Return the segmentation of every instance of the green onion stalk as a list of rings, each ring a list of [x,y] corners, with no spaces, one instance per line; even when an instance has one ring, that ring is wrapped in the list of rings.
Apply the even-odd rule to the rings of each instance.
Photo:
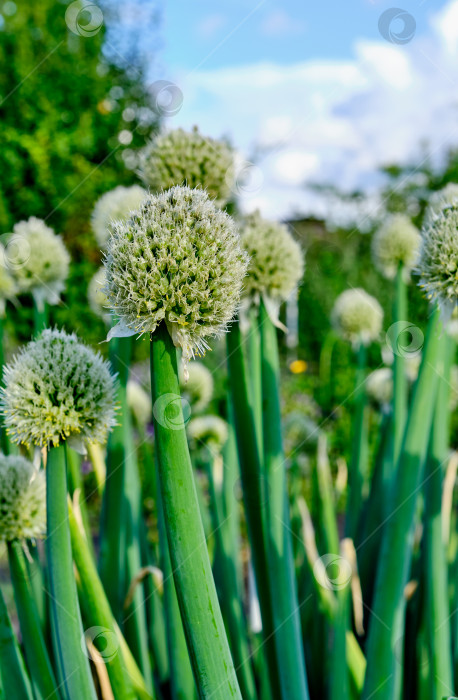
[[[31,684],[24,662],[11,622],[2,592],[0,591],[0,646],[1,650],[0,659],[0,674],[3,690],[8,692],[10,696],[18,700],[35,700]]]
[[[406,335],[406,331],[401,332],[398,337],[394,339],[395,343],[393,369],[393,457],[392,461],[393,469],[397,462],[401,448],[407,414],[408,392],[408,383],[405,368],[405,359],[403,349],[402,337]],[[396,289],[393,313],[393,320],[395,324],[401,324],[407,320],[407,291],[404,266],[400,263],[396,275]],[[384,497],[389,500],[389,492],[386,492]]]
[[[220,599],[223,616],[227,626],[231,649],[242,695],[245,700],[255,700],[257,696],[247,637],[244,616],[239,591],[236,562],[232,557],[231,534],[226,517],[223,511],[222,495],[216,483],[215,472],[216,463],[222,459],[220,454],[215,454],[215,450],[206,445],[202,451],[208,478],[213,530],[215,534],[216,546],[216,559],[218,566],[218,579],[221,591]]]
[[[225,700],[241,697],[225,631],[212,574],[198,505],[181,404],[176,351],[165,324],[161,324],[151,336],[151,384],[156,442],[158,457],[159,484],[164,512],[165,525],[178,600],[199,697]],[[171,423],[169,413],[171,409],[176,411]]]
[[[378,565],[372,615],[369,630],[367,650],[367,670],[362,700],[367,700],[375,695],[381,700],[395,700],[400,697],[402,674],[402,669],[397,657],[403,634],[406,602],[404,595],[404,589],[409,577],[412,550],[411,546],[418,493],[421,482],[422,469],[426,456],[434,409],[438,382],[436,366],[442,355],[444,343],[439,332],[439,310],[435,308],[430,317],[421,367],[413,395],[399,459],[401,469],[397,470],[392,492],[391,513],[385,524],[381,551]]]
[[[445,347],[442,366],[436,366],[440,376],[428,455],[426,462],[425,509],[424,535],[425,539],[425,571],[426,589],[424,613],[430,654],[431,676],[430,698],[441,700],[449,691],[453,684],[452,656],[450,610],[448,592],[448,577],[445,545],[443,539],[442,516],[442,498],[444,475],[449,452],[450,408],[450,371],[456,348],[453,339],[447,336],[444,340]]]
[[[96,568],[85,534],[78,523],[77,513],[69,500],[69,523],[73,555],[78,574],[77,579],[81,604],[85,620],[89,627],[88,633],[92,631],[91,640],[99,651],[106,666],[114,695],[121,700],[129,700],[137,695],[145,700],[154,697],[147,689],[145,682],[131,654],[125,655],[125,646],[118,626],[115,620]]]
[[[30,586],[29,574],[22,543],[18,540],[8,541],[8,556],[12,582],[27,664],[30,671],[31,679],[35,695],[42,700],[59,697],[56,680],[41,627],[40,618]]]
[[[302,644],[300,620],[291,537],[291,529],[286,479],[285,458],[282,444],[280,399],[279,392],[279,361],[276,329],[266,309],[263,301],[260,303],[260,319],[262,386],[263,439],[264,465],[268,493],[267,510],[268,539],[267,540],[270,582],[272,593],[274,625],[281,684],[284,698],[302,700],[308,697],[308,691],[304,655]]]
[[[196,687],[192,670],[177,597],[170,557],[160,491],[157,490],[157,510],[161,567],[164,579],[163,585],[164,611],[166,622],[167,644],[170,667],[170,681],[173,700],[194,700],[196,696]]]
[[[349,473],[349,491],[346,515],[346,532],[349,537],[355,538],[361,513],[362,495],[364,480],[367,474],[368,454],[368,428],[367,397],[365,387],[366,363],[367,349],[361,342],[358,349],[357,360],[356,387],[354,397],[353,442]]]
[[[128,586],[126,575],[126,526],[127,508],[124,493],[126,465],[126,446],[129,442],[128,425],[124,417],[128,415],[127,394],[127,384],[132,346],[131,338],[115,338],[110,345],[111,364],[118,377],[117,397],[119,405],[119,413],[116,424],[108,440],[106,465],[107,469],[105,486],[102,503],[100,546],[98,568],[107,596],[116,619],[120,622],[123,605]]]
[[[356,388],[354,394],[353,442],[349,474],[349,492],[347,500],[346,519],[346,535],[354,541],[357,534],[358,523],[361,515],[362,490],[367,471],[368,449],[368,433],[365,383],[367,346],[379,338],[382,329],[383,319],[383,311],[378,301],[361,288],[350,288],[341,293],[335,302],[332,312],[332,323],[337,332],[344,340],[351,342],[352,346],[357,352]]]
[[[163,192],[146,196],[141,206],[128,221],[115,223],[109,240],[105,262],[107,304],[120,320],[110,335],[150,334],[152,404],[158,460],[159,480],[168,542],[178,601],[199,696],[219,698],[241,697],[215,589],[199,508],[184,424],[179,387],[176,348],[182,347],[185,364],[196,351],[201,354],[208,348],[208,339],[222,332],[234,315],[239,299],[247,262],[234,221],[211,201],[206,191],[182,186],[173,186]],[[169,413],[176,409],[176,421]]]
[[[75,582],[68,520],[66,446],[53,447],[48,453],[46,469],[47,499],[47,540],[48,573],[53,645],[56,661],[59,684],[62,695],[69,700],[82,694],[87,699],[96,698],[87,655],[83,653],[84,643],[84,635]]]
[[[267,537],[266,526],[266,484],[262,469],[258,446],[255,415],[251,401],[248,374],[242,347],[242,339],[239,324],[235,322],[227,336],[227,351],[230,389],[234,415],[235,430],[237,442],[246,517],[257,591],[261,612],[265,653],[272,692],[274,697],[282,697],[275,641],[275,626],[273,616],[273,606],[266,546]]]

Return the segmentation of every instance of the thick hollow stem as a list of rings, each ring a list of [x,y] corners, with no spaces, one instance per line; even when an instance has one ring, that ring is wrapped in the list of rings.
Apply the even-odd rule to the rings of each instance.
[[[120,644],[118,634],[118,629],[104,591],[97,573],[95,565],[85,537],[78,524],[71,502],[69,502],[69,521],[72,549],[76,567],[79,575],[80,587],[80,596],[85,617],[91,626],[98,628],[98,634],[94,635],[93,642],[101,654],[109,675],[110,681],[115,697],[121,700],[130,700],[134,695],[127,673],[122,655],[119,649]]]
[[[194,700],[196,693],[196,689],[187,647],[178,603],[170,558],[160,490],[157,490],[157,510],[161,566],[164,578],[164,610],[166,621],[167,639],[170,667],[170,680],[173,700]]]
[[[124,418],[128,413],[126,389],[131,352],[131,338],[117,338],[110,342],[110,358],[113,370],[118,372],[118,400],[120,407],[117,424],[109,437],[107,448],[106,477],[102,506],[101,523],[100,551],[98,568],[110,605],[117,620],[120,621],[123,602],[127,591],[126,572],[125,573],[126,508],[124,494],[126,450],[126,427]]]
[[[17,640],[10,620],[5,602],[1,590],[0,591],[0,680],[5,692],[8,691],[10,697],[16,700],[35,700],[33,692]]]
[[[216,593],[198,504],[187,441],[179,388],[176,351],[165,325],[161,325],[151,337],[151,374],[153,409],[158,459],[159,479],[170,555],[177,595],[190,656],[199,695],[201,699],[226,700],[241,697]]]
[[[448,592],[448,576],[445,546],[442,537],[442,515],[441,511],[442,501],[443,480],[449,449],[449,436],[450,414],[449,404],[450,394],[450,368],[455,345],[451,338],[445,338],[446,348],[444,365],[440,374],[432,431],[426,468],[425,500],[426,504],[425,521],[425,568],[426,590],[424,611],[430,651],[431,676],[433,687],[433,700],[441,700],[449,691],[453,684],[451,645],[450,610]]]
[[[358,350],[358,365],[356,377],[355,404],[355,410],[353,422],[353,441],[349,475],[349,492],[348,496],[345,529],[348,537],[355,539],[361,510],[361,504],[363,485],[367,469],[368,445],[368,433],[366,405],[367,401],[364,383],[366,370],[366,348],[362,342]]]
[[[40,620],[33,595],[29,585],[29,576],[22,543],[16,540],[8,543],[8,556],[13,587],[27,663],[31,673],[33,683],[40,698],[58,698],[57,685],[41,628]]]
[[[48,574],[50,589],[49,593],[52,625],[53,646],[57,664],[57,671],[61,694],[68,700],[83,697],[88,700],[97,700],[93,684],[87,655],[83,651],[85,643],[74,574],[68,518],[66,460],[65,445],[50,449],[48,454],[46,471],[47,491],[47,548],[49,569]]]
[[[378,564],[373,607],[369,631],[367,651],[367,668],[363,696],[364,700],[375,697],[379,700],[399,700],[402,678],[402,654],[406,600],[404,594],[404,589],[409,577],[412,551],[413,528],[418,494],[430,433],[438,381],[436,364],[440,356],[444,336],[440,337],[439,322],[439,312],[436,308],[430,318],[422,362],[409,413],[392,491],[391,511],[385,524],[380,557]]]
[[[272,594],[269,583],[269,563],[267,558],[266,505],[267,496],[265,479],[261,464],[257,442],[255,417],[249,398],[249,382],[243,354],[239,323],[235,323],[227,335],[227,347],[230,387],[234,412],[234,420],[241,475],[244,502],[252,557],[261,612],[265,654],[273,698],[281,698],[281,690],[279,672],[277,663],[273,614]]]
[[[291,528],[286,487],[285,459],[282,442],[279,388],[279,363],[276,330],[262,302],[260,313],[262,390],[263,440],[264,462],[268,489],[267,510],[268,536],[267,540],[270,582],[272,590],[273,610],[278,661],[283,695],[284,700],[303,700],[308,697],[308,692],[304,658],[291,538]]]
[[[397,461],[402,444],[407,412],[408,385],[405,370],[405,359],[402,350],[404,346],[402,339],[402,335],[408,335],[408,331],[400,334],[397,340],[397,347],[394,355],[393,372],[393,413],[394,417],[393,426],[393,469]],[[407,290],[404,278],[404,270],[402,265],[400,265],[397,272],[396,285],[396,292],[393,315],[394,322],[398,323],[407,321]],[[404,345],[408,347],[408,339]]]

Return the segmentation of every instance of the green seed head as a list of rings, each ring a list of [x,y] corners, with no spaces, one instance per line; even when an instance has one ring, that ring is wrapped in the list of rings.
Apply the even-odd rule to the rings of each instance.
[[[419,231],[411,222],[409,218],[401,214],[397,214],[390,217],[378,230],[375,234],[372,241],[372,252],[375,264],[382,274],[389,279],[394,278],[399,266],[402,265],[407,276],[417,261],[421,243],[421,237]]]
[[[454,183],[449,183],[442,189],[434,192],[429,199],[429,205],[424,214],[423,227],[431,225],[435,218],[440,215],[443,209],[447,206],[458,203],[458,184]]]
[[[0,453],[0,539],[6,541],[44,538],[46,531],[46,488],[44,472],[35,470],[31,462],[19,455],[12,455],[6,456]]]
[[[92,442],[104,443],[107,432],[114,424],[115,384],[107,362],[90,348],[80,343],[74,334],[69,335],[62,331],[46,329],[37,339],[25,346],[4,370],[5,387],[1,389],[1,408],[11,441],[29,446],[55,446],[64,440],[71,439],[73,444]]]
[[[159,192],[177,185],[186,185],[191,188],[202,188],[206,190],[210,198],[215,200],[218,205],[223,206],[229,198],[231,193],[232,181],[234,177],[234,160],[233,151],[225,142],[202,136],[196,127],[191,132],[187,132],[182,129],[177,129],[157,136],[142,152],[140,173],[145,183],[150,187],[152,191]]]
[[[424,289],[427,296],[432,302],[438,304],[445,317],[449,318],[458,300],[458,204],[447,206],[434,219],[431,224],[422,230],[422,244],[419,261],[416,271],[420,278],[420,286]]]
[[[152,407],[150,395],[142,388],[141,384],[133,380],[129,380],[127,384],[127,402],[137,423],[141,426],[146,426],[151,421]]]
[[[19,293],[31,293],[40,307],[45,303],[52,304],[58,303],[69,269],[70,257],[61,238],[54,233],[43,221],[35,217],[31,217],[26,221],[22,221],[14,225],[13,233],[8,242],[8,249],[14,252],[14,260],[10,259],[9,269],[13,272]]]
[[[122,322],[110,332],[109,337],[119,334],[129,335],[153,332],[164,320],[176,346],[184,348],[185,360],[194,350],[203,353],[207,347],[207,338],[215,336],[224,330],[236,311],[247,266],[247,256],[241,247],[237,230],[231,217],[217,208],[203,190],[177,186],[163,193],[148,196],[140,208],[127,223],[116,223],[108,245],[105,263],[107,282],[105,289],[110,307]]]
[[[221,450],[228,438],[228,430],[226,421],[217,416],[211,415],[206,416],[199,416],[190,420],[187,426],[188,435],[192,443],[194,443],[196,448],[205,446],[218,452]]]
[[[92,213],[91,220],[92,228],[99,246],[103,248],[105,247],[111,231],[112,224],[115,222],[128,220],[132,212],[139,208],[147,193],[140,185],[134,185],[129,187],[119,186],[105,193],[97,200]]]
[[[358,347],[361,343],[367,345],[378,338],[382,328],[383,311],[378,301],[364,290],[359,288],[345,290],[336,300],[332,313],[332,322],[337,332],[346,340]]]
[[[199,413],[205,410],[212,399],[214,387],[213,377],[211,373],[203,363],[196,361],[192,361],[187,368],[187,379],[184,375],[183,367],[180,370],[180,378],[181,392],[183,397],[191,406],[193,413]]]
[[[304,268],[302,251],[299,245],[293,238],[285,225],[263,219],[258,211],[246,217],[246,222],[242,232],[242,243],[250,258],[247,278],[244,284],[244,295],[256,301],[259,297],[263,296],[277,302],[282,302],[287,298],[300,281],[303,275]]]
[[[375,404],[379,404],[383,407],[389,406],[391,402],[393,393],[393,374],[391,368],[381,368],[372,372],[366,379],[366,391],[368,396]]]
[[[106,323],[110,323],[111,315],[107,307],[107,298],[103,290],[106,283],[106,276],[104,267],[100,267],[94,275],[91,280],[88,287],[88,299],[89,305],[94,314],[103,319]]]

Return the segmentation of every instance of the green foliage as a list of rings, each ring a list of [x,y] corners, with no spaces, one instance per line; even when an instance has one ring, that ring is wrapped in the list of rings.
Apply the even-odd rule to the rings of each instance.
[[[98,343],[105,336],[101,325],[87,309],[86,294],[87,285],[100,260],[100,254],[90,227],[90,215],[95,201],[104,192],[120,184],[133,184],[137,177],[126,166],[135,167],[135,151],[144,145],[148,135],[156,129],[157,120],[145,82],[142,62],[138,57],[129,55],[129,66],[118,57],[110,37],[109,51],[104,43],[113,10],[103,8],[104,24],[100,31],[90,36],[80,36],[69,29],[66,22],[66,10],[69,3],[44,0],[39,3],[19,3],[13,13],[0,15],[0,62],[4,69],[0,73],[0,118],[2,122],[2,148],[0,152],[0,233],[9,233],[17,221],[33,216],[41,218],[63,237],[72,257],[73,263],[63,305],[50,319],[73,331],[84,325],[87,339]],[[22,341],[31,335],[27,329],[30,316],[28,300],[23,299],[24,308],[14,314]],[[118,137],[122,131],[130,132],[132,141],[124,146]]]

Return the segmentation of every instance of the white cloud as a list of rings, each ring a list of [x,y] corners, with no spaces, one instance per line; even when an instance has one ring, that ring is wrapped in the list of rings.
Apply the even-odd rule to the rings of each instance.
[[[170,124],[188,127],[198,123],[203,133],[213,136],[228,135],[248,160],[256,152],[263,177],[263,186],[242,196],[242,204],[247,210],[259,206],[268,216],[285,217],[298,212],[323,212],[323,200],[315,193],[303,189],[302,182],[332,183],[348,191],[359,187],[372,194],[381,183],[378,167],[395,162],[406,162],[419,156],[421,141],[429,141],[434,162],[452,144],[458,144],[457,100],[458,68],[455,52],[458,46],[458,20],[452,20],[458,12],[458,0],[453,0],[431,20],[432,31],[424,36],[417,35],[408,45],[398,46],[382,41],[359,40],[355,42],[353,59],[343,61],[310,60],[286,66],[268,62],[195,72],[177,81],[184,93],[183,108]]]
[[[453,0],[445,5],[443,9],[435,15],[432,21],[432,25],[450,53],[455,54],[458,48],[458,0]]]

